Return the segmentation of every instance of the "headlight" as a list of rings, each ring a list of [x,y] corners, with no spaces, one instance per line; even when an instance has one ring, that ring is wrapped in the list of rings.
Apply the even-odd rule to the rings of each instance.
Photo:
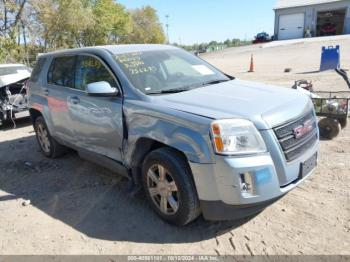
[[[230,155],[248,154],[266,152],[266,146],[259,132],[256,128],[253,123],[247,120],[241,119],[229,119],[225,120],[221,120],[215,121],[211,124],[211,131],[213,139],[214,146],[217,153],[221,154]]]

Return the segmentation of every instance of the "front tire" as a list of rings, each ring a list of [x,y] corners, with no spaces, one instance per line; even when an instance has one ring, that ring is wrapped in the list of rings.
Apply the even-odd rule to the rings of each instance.
[[[200,207],[196,189],[193,180],[191,171],[187,162],[181,154],[176,151],[169,148],[160,148],[150,153],[143,162],[142,177],[143,187],[148,200],[152,208],[161,218],[170,223],[175,225],[182,226],[187,224],[196,219],[200,213]]]
[[[37,140],[42,153],[47,157],[50,158],[56,158],[62,156],[66,151],[66,147],[65,147],[57,142],[50,134],[44,119],[42,116],[38,116],[35,121],[34,126],[35,131]]]

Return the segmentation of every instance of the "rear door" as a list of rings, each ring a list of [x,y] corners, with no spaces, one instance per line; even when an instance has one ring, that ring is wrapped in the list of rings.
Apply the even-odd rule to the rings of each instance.
[[[60,57],[57,57],[52,60],[48,73],[47,78],[47,85],[43,85],[42,90],[43,96],[45,96],[48,103],[49,113],[51,117],[51,122],[53,126],[53,134],[54,136],[62,139],[67,142],[74,144],[75,139],[73,130],[71,127],[71,123],[70,118],[68,112],[68,102],[67,100],[74,85],[75,56],[64,56]]]
[[[279,18],[279,34],[278,39],[281,40],[303,38],[304,35],[304,31],[305,17],[304,13],[297,13],[295,14],[281,15]]]
[[[75,91],[68,98],[68,102],[69,112],[77,142],[76,140],[77,145],[87,150],[101,154],[118,161],[122,160],[123,127],[122,114],[122,96],[116,97],[97,97],[89,96],[86,91],[87,84],[95,82],[104,81],[109,82],[112,87],[119,88],[116,79],[105,63],[99,57],[88,55],[77,55],[75,79]]]

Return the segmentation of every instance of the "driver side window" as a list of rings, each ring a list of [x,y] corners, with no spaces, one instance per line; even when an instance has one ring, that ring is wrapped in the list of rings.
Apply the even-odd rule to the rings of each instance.
[[[78,56],[77,61],[76,67],[75,84],[75,88],[84,91],[86,90],[86,86],[91,83],[103,81],[107,82],[113,87],[118,87],[118,86],[114,78],[104,65],[103,65],[101,61],[93,57],[89,56]]]

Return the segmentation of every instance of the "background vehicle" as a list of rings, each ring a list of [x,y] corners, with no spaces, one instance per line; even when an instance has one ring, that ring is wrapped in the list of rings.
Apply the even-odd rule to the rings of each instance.
[[[260,33],[255,36],[255,41],[254,39],[253,44],[264,43],[269,42],[273,40],[272,37],[268,36],[270,35],[265,32],[261,32],[263,33]]]
[[[334,24],[329,22],[325,24],[320,28],[320,35],[323,36],[327,36],[336,35],[337,30],[337,26]]]
[[[0,127],[4,121],[24,116],[28,116],[27,97],[27,89],[26,83],[29,78],[31,73],[31,69],[21,64],[1,64],[0,67]]]
[[[308,177],[317,165],[318,145],[318,133],[313,105],[308,97],[291,90],[238,80],[224,74],[206,62],[178,48],[161,45],[121,45],[78,49],[45,54],[39,57],[36,67],[30,79],[30,111],[40,148],[47,157],[57,157],[64,153],[66,146],[75,149],[83,157],[111,169],[128,178],[137,186],[142,185],[150,205],[158,215],[168,222],[178,225],[184,225],[196,219],[201,213],[207,220],[223,220],[249,216],[258,212],[281,197]]]

